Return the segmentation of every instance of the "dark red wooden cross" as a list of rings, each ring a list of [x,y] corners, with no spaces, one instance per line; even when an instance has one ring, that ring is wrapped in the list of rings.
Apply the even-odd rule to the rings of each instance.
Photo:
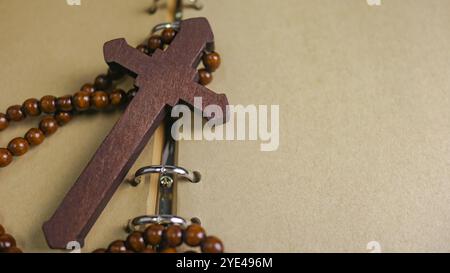
[[[129,46],[124,39],[117,39],[106,43],[104,47],[105,60],[111,66],[120,66],[136,77],[135,85],[139,87],[139,91],[122,116],[98,149],[78,179],[67,194],[53,216],[44,224],[43,228],[48,245],[52,248],[65,249],[69,242],[76,241],[84,246],[84,239],[103,210],[152,135],[167,113],[167,108],[182,102],[194,107],[194,97],[202,97],[203,107],[213,104],[221,106],[224,114],[228,103],[225,95],[216,93],[197,83],[197,72],[196,68],[200,61],[202,53],[205,49],[210,50],[213,46],[213,34],[208,21],[204,18],[193,18],[181,22],[179,32],[166,51],[158,50],[150,57]]]

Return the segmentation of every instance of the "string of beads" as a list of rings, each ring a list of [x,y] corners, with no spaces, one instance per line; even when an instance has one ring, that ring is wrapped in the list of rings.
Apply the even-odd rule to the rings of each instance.
[[[43,143],[44,140],[52,135],[61,127],[69,123],[75,115],[91,110],[101,111],[109,109],[120,108],[127,105],[134,97],[138,91],[135,87],[127,92],[121,89],[114,88],[116,82],[124,77],[123,71],[114,71],[109,68],[107,73],[96,76],[93,84],[88,83],[83,85],[78,92],[72,95],[67,95],[60,97],[46,95],[39,100],[35,98],[26,99],[21,105],[14,105],[7,108],[6,113],[0,113],[0,131],[7,129],[11,123],[19,122],[29,117],[37,117],[43,114],[45,115],[41,120],[36,128],[32,128],[26,132],[24,136],[15,138],[10,141],[6,148],[0,148],[0,169],[9,166],[12,162],[14,157],[20,157],[27,153],[31,147],[35,147]],[[148,43],[140,45],[136,48],[143,53],[150,55],[157,49],[163,50],[167,48],[175,37],[177,32],[172,28],[168,28],[162,31],[161,35],[153,35],[148,39]],[[221,61],[219,53],[214,52],[210,52],[203,55],[202,60],[204,67],[198,70],[198,80],[200,84],[205,85],[209,84],[213,79],[212,74],[220,65]]]
[[[166,226],[158,224],[152,224],[146,228],[144,232],[136,231],[129,234],[126,240],[115,240],[106,248],[99,248],[92,253],[177,253],[179,248],[184,244],[191,249],[185,253],[197,253],[196,247],[203,253],[224,253],[224,246],[220,239],[214,236],[207,236],[203,227],[198,224],[192,224],[185,229],[178,225],[172,225]],[[2,225],[0,225],[0,253],[22,253],[21,249],[17,247],[15,238],[11,235],[7,233]]]
[[[199,250],[203,253],[224,253],[224,247],[220,239],[214,236],[208,236],[202,226],[196,223],[184,228],[178,225],[172,225],[166,226],[158,224],[153,224],[147,227],[144,232],[136,231],[129,234],[126,240],[118,240],[114,241],[106,248],[100,248],[92,252],[94,253],[177,253],[183,244],[184,242],[185,246],[182,248],[189,248],[188,253],[195,253]]]

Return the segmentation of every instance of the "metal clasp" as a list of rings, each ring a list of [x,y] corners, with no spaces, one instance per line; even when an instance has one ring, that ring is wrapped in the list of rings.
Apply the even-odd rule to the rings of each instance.
[[[176,166],[160,165],[154,165],[141,168],[135,173],[134,178],[129,183],[134,186],[138,186],[141,182],[141,178],[146,175],[153,174],[157,173],[160,174],[160,182],[161,186],[167,187],[171,187],[173,183],[173,179],[170,175],[176,175],[180,178],[183,178],[192,183],[199,183],[201,179],[201,174],[197,171],[193,171],[180,167]]]

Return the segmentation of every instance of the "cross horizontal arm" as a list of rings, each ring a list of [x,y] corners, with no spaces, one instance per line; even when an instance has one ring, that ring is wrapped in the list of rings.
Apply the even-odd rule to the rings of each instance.
[[[181,100],[189,105],[193,105],[195,108],[198,105],[194,105],[194,101],[195,97],[199,98],[200,97],[202,101],[201,109],[197,110],[204,110],[206,106],[212,105],[216,105],[220,107],[224,115],[221,117],[216,116],[212,118],[216,119],[221,120],[225,123],[228,119],[227,113],[226,109],[228,104],[228,100],[225,94],[218,94],[211,90],[206,87],[194,82],[186,85],[183,87],[189,91],[185,92],[180,92],[181,95],[180,100]],[[206,119],[210,119],[211,117],[206,117]]]
[[[120,66],[125,68],[135,76],[139,74],[145,73],[146,69],[146,65],[150,63],[151,57],[128,45],[125,39],[119,38],[105,43],[104,48],[104,53],[105,61],[111,66]]]

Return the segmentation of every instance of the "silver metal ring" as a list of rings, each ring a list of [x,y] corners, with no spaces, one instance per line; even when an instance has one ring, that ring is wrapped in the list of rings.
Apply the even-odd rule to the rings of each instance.
[[[173,11],[172,10],[175,21],[179,21],[182,20],[183,16],[183,12],[184,8],[188,8],[193,9],[198,11],[202,9],[203,9],[203,4],[198,0],[187,0],[187,4],[186,2],[185,4],[183,0],[176,0],[175,7]],[[149,13],[152,14],[156,13],[160,8],[165,8],[169,7],[167,1],[153,0],[152,6],[149,9]]]
[[[174,28],[175,30],[179,30],[180,26],[180,21],[174,21],[176,22],[168,23],[162,23],[158,24],[152,28],[154,29],[151,30],[151,34],[153,34],[159,31],[170,28]]]
[[[127,230],[130,232],[142,230],[140,228],[150,224],[173,225],[179,225],[183,227],[187,227],[187,221],[183,218],[178,216],[170,215],[147,215],[143,216],[140,216],[133,219],[128,222]]]
[[[163,176],[168,174],[172,174],[177,175],[186,179],[192,183],[196,183],[200,182],[201,178],[201,174],[196,171],[191,171],[181,167],[176,166],[164,165],[152,165],[154,166],[149,166],[141,168],[136,172],[132,184],[135,186],[139,185],[141,181],[140,177],[150,174],[158,173]]]

